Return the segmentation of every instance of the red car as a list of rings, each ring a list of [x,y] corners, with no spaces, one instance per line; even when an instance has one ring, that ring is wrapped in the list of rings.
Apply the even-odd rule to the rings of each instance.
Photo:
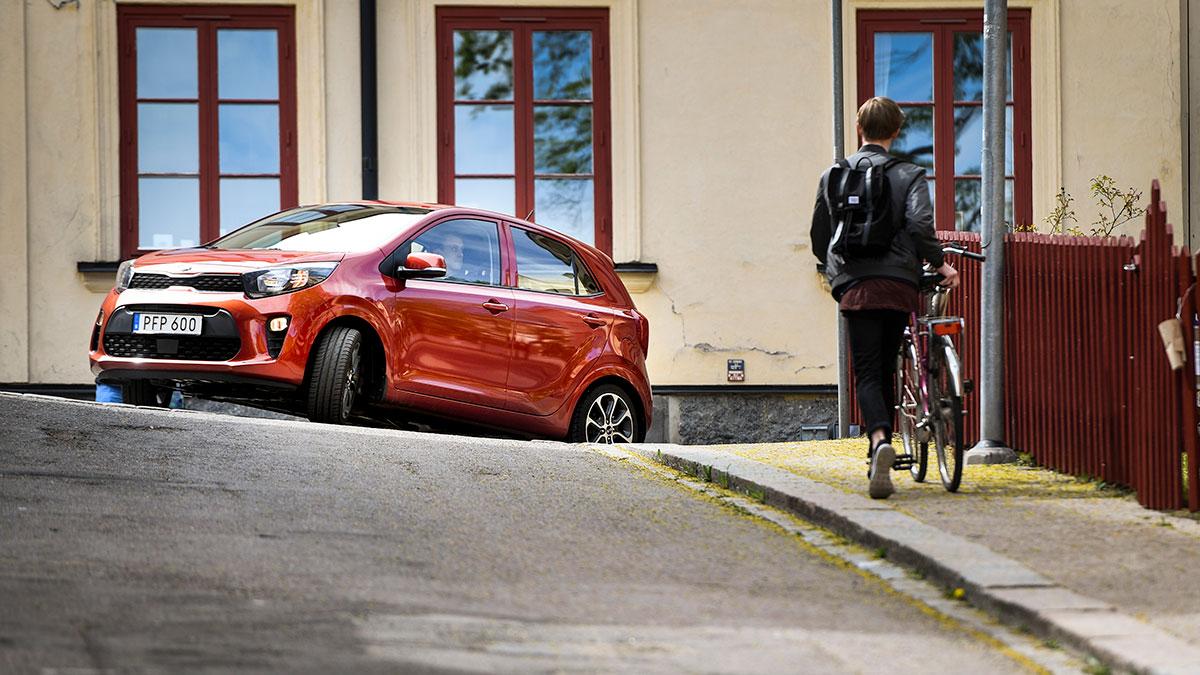
[[[651,421],[651,397],[645,366],[649,327],[616,274],[611,259],[593,247],[534,224],[486,211],[426,204],[363,202],[300,207],[259,220],[199,248],[160,251],[121,264],[115,287],[104,300],[91,337],[89,359],[99,381],[125,384],[126,403],[155,404],[171,389],[303,414],[313,421],[343,423],[353,415],[444,418],[534,436],[603,443],[641,441]]]

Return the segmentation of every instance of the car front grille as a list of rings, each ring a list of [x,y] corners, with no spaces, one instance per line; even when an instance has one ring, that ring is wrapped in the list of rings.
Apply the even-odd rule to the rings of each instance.
[[[135,289],[164,289],[173,286],[186,286],[201,291],[226,292],[243,292],[244,288],[241,276],[236,274],[207,274],[190,277],[173,277],[163,274],[136,273],[131,280],[129,287]]]
[[[241,349],[241,340],[237,337],[171,336],[128,334],[106,334],[103,341],[105,350],[109,355],[117,357],[209,361],[226,361],[234,358]]]

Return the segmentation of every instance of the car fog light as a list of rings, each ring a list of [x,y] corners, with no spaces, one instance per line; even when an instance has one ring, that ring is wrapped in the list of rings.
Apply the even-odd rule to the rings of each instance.
[[[273,317],[268,323],[268,329],[273,332],[282,332],[287,329],[289,321],[287,317]]]

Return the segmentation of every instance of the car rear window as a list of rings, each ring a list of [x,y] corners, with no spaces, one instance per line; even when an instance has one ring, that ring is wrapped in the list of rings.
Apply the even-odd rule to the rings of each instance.
[[[379,248],[392,241],[432,211],[415,207],[386,207],[371,205],[346,204],[318,207],[303,207],[283,212],[252,223],[212,242],[207,247],[221,249],[260,249],[352,253],[368,251]]]

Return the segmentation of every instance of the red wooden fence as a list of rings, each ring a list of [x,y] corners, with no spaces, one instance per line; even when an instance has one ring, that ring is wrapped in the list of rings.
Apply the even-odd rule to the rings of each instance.
[[[1133,488],[1142,505],[1160,510],[1184,507],[1181,451],[1189,453],[1189,508],[1200,509],[1192,338],[1192,312],[1200,302],[1200,289],[1187,293],[1195,278],[1187,251],[1174,245],[1157,181],[1153,183],[1145,228],[1138,242],[1129,237],[1091,237],[1014,233],[1006,237],[1005,300],[1005,355],[1006,443],[1032,455],[1039,464],[1067,473],[1092,477]],[[964,377],[979,384],[979,316],[981,265],[968,260],[955,260],[963,284],[951,295],[950,312],[966,318],[966,336],[958,345],[964,366]],[[1182,371],[1171,371],[1158,331],[1159,321],[1175,316],[1183,296],[1191,295],[1184,321],[1189,363]],[[979,437],[979,394],[966,396],[965,438],[969,448]],[[938,238],[980,251],[979,234],[941,231]]]

